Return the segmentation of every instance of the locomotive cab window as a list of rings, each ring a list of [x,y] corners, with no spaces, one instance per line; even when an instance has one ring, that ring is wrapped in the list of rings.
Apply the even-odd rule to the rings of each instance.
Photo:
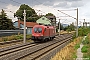
[[[37,32],[37,28],[34,28],[34,32],[36,33]]]
[[[38,32],[41,33],[42,32],[42,28],[38,28]]]
[[[34,32],[37,33],[41,33],[42,32],[42,28],[36,27],[38,28],[34,28]]]

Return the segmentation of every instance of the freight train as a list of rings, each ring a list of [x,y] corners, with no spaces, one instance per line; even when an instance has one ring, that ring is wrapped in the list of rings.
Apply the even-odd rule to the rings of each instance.
[[[32,29],[32,40],[37,41],[42,41],[53,40],[54,37],[55,39],[55,28],[52,26],[39,25],[35,25]]]

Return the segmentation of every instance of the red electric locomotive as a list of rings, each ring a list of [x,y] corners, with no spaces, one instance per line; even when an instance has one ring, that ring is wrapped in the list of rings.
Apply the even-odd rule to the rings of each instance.
[[[41,41],[52,40],[55,36],[55,28],[52,26],[39,25],[35,25],[32,30],[32,39],[35,41]]]

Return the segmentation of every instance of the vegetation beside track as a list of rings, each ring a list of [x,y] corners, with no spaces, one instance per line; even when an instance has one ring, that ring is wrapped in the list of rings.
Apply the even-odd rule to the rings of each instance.
[[[90,60],[90,33],[89,33],[84,41],[82,42],[84,46],[82,47],[81,51],[83,54],[83,58],[89,60]]]
[[[70,43],[62,49],[61,50],[61,51],[56,54],[53,58],[50,59],[52,60],[72,60],[77,57],[76,55],[76,51],[78,47],[79,49],[79,45],[82,39],[82,37],[79,37],[75,39]]]
[[[82,57],[87,58],[89,58],[90,60],[90,42],[89,44],[90,40],[90,34],[89,35],[88,33],[90,33],[90,29],[90,28],[86,27],[82,27],[78,29],[78,36],[80,37],[76,37],[76,34],[74,33],[72,42],[70,43],[66,46],[51,59],[52,60],[74,60],[78,57],[76,56],[77,50],[80,46],[80,44],[81,42],[85,44],[86,45],[82,48],[82,52],[87,52],[83,54],[85,55]],[[84,36],[85,36],[88,34],[88,39],[87,37],[86,40],[82,42],[83,35]],[[87,45],[87,43],[88,43],[88,44]]]
[[[8,36],[4,37],[0,37],[0,42],[4,42],[8,41],[15,40],[23,39],[23,35],[21,34],[19,34],[17,35]],[[31,38],[31,33],[30,35],[26,35],[26,37],[27,39]]]

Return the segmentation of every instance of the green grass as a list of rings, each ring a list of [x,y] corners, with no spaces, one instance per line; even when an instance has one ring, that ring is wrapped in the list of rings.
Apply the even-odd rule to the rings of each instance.
[[[26,38],[31,38],[31,36],[33,35],[30,34],[26,35]]]
[[[78,58],[77,57],[76,53],[73,53],[72,57],[74,58]]]
[[[23,35],[21,34],[19,35],[15,35],[3,37],[0,38],[0,42],[4,42],[8,41],[15,40],[23,39]],[[26,35],[26,38],[31,38],[31,34],[27,34],[29,35]]]
[[[86,45],[84,44],[89,44],[89,39],[90,38],[86,37],[85,40],[82,41],[83,44]]]
[[[83,53],[87,53],[88,51],[88,46],[83,46],[81,49],[82,54]]]
[[[90,28],[86,27],[87,28],[84,27],[82,27],[78,29],[78,35],[81,36],[86,36],[89,32],[90,34]]]
[[[23,39],[23,35],[16,35],[16,39]]]
[[[83,58],[88,58],[89,57],[86,53],[85,55],[84,53]]]
[[[83,42],[82,42],[84,46],[83,46],[81,51],[83,52],[83,58],[86,58],[82,60],[90,60],[90,35],[89,33]]]
[[[80,44],[76,44],[74,48],[76,49],[80,48]]]

